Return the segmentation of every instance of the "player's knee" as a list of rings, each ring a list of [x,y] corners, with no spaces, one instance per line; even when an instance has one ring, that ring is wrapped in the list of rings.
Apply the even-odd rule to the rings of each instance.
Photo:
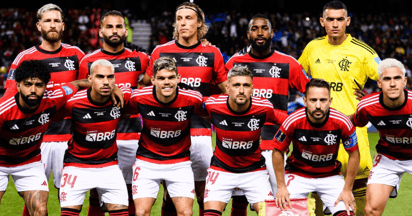
[[[382,209],[377,206],[373,206],[368,203],[365,206],[365,215],[370,216],[378,215],[382,215],[383,211],[383,209]]]
[[[43,205],[41,205],[34,209],[34,211],[32,215],[40,216],[44,216],[48,215],[47,208],[47,206]]]
[[[189,208],[187,209],[185,209],[181,211],[177,211],[177,215],[180,216],[192,216],[193,213],[191,209]]]
[[[136,213],[135,211],[136,216],[149,216],[150,214],[150,212],[148,212],[142,209],[136,209]]]

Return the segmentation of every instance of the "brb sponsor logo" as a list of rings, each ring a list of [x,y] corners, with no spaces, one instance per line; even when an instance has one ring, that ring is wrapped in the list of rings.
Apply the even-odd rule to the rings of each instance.
[[[181,134],[181,130],[172,131],[174,130],[168,131],[161,130],[158,128],[151,128],[150,134],[155,137],[158,138],[162,139],[173,138],[179,137]]]
[[[197,78],[187,77],[189,78],[184,77],[182,79],[181,77],[181,82],[186,84],[192,87],[200,87],[201,83],[201,78]]]
[[[16,145],[29,144],[37,141],[41,139],[42,135],[42,133],[36,133],[38,134],[27,136],[29,137],[24,137],[14,138],[10,139],[9,144],[12,145]]]
[[[392,135],[386,135],[386,139],[389,143],[394,144],[412,144],[412,137],[396,137]]]
[[[116,132],[115,128],[114,130],[106,132],[88,132],[85,138],[86,141],[93,142],[97,142],[110,140],[114,138],[116,133]]]
[[[227,140],[223,140],[222,145],[224,148],[231,149],[242,149],[246,150],[252,148],[253,144],[253,141],[237,141]]]
[[[272,98],[273,92],[273,90],[271,89],[254,89],[253,92],[253,96],[262,97],[268,99]]]
[[[331,90],[338,92],[342,91],[343,85],[343,83],[339,82],[330,82],[330,86]]]
[[[312,154],[312,152],[304,150],[302,153],[302,157],[308,160],[315,162],[323,162],[332,160],[333,156],[333,153],[332,153],[325,155],[318,155]]]

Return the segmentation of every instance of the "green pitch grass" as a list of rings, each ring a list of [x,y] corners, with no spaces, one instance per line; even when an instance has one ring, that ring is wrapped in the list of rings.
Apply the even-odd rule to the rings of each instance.
[[[412,191],[412,176],[407,174],[402,179],[397,199],[389,199],[385,209],[384,215],[410,215],[412,211],[412,206],[410,202]],[[0,216],[18,215],[22,215],[22,211],[24,203],[18,194],[11,178],[10,179],[6,192],[4,195],[0,207]],[[48,210],[50,216],[56,216],[60,215],[60,209],[57,197],[57,191],[52,184],[48,187],[50,191],[49,195]],[[154,206],[150,215],[156,216],[160,216],[162,199],[163,189],[161,188]],[[376,152],[375,146],[379,138],[378,133],[370,133],[369,138],[371,149],[371,156],[373,156]],[[87,193],[81,214],[81,216],[86,216],[88,207],[88,195]],[[194,201],[193,213],[194,216],[198,216],[198,205],[196,201]],[[230,201],[223,215],[228,216],[230,215],[231,204]],[[248,215],[257,215],[249,210],[248,210]],[[50,179],[50,183],[53,183],[52,179]]]

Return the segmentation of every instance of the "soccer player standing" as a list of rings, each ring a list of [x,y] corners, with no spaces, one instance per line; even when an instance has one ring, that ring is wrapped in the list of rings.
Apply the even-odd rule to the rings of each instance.
[[[310,192],[317,192],[324,204],[331,212],[335,216],[354,215],[350,208],[355,209],[355,200],[352,192],[352,188],[359,165],[360,156],[357,143],[355,128],[348,117],[342,113],[330,107],[332,101],[329,84],[323,80],[314,78],[309,81],[306,86],[306,91],[304,100],[306,107],[299,109],[290,115],[284,122],[274,137],[273,166],[275,171],[278,188],[276,199],[277,205],[285,209],[288,203],[290,207],[290,198],[306,198]],[[342,140],[345,150],[349,153],[349,158],[346,181],[340,173],[340,167],[341,163],[336,159],[340,145],[340,140]],[[287,160],[286,165],[286,169],[283,165],[284,157],[284,152],[288,149],[291,142],[293,142],[293,151]]]
[[[36,215],[47,215],[48,186],[43,164],[41,161],[41,151],[40,146],[43,140],[44,135],[54,115],[77,90],[78,88],[86,86],[84,81],[75,81],[48,89],[45,88],[51,76],[47,67],[41,61],[33,60],[28,60],[21,62],[14,72],[14,79],[16,83],[17,93],[3,96],[0,100],[0,201],[7,187],[10,174],[13,178],[16,188],[20,195],[24,200],[27,207],[27,214]]]
[[[105,59],[116,65],[115,70],[116,79],[115,84],[120,87],[125,86],[134,89],[138,88],[138,82],[139,76],[145,72],[149,61],[149,56],[145,53],[130,49],[124,47],[128,32],[125,25],[124,17],[121,12],[114,10],[108,12],[101,17],[99,34],[103,39],[102,48],[95,51],[87,55],[81,60],[79,70],[79,79],[85,79],[90,73],[90,67],[93,62],[98,59]],[[131,190],[132,178],[132,167],[134,162],[140,136],[141,128],[141,124],[140,115],[134,115],[129,118],[125,118],[119,121],[119,127],[117,133],[118,159],[120,169],[121,169],[127,185],[129,196],[129,213],[134,215],[135,211]],[[96,191],[92,190],[90,194],[89,216],[94,215],[104,215],[100,208]]]
[[[250,52],[243,54],[235,54],[226,64],[226,70],[229,71],[233,66],[238,65],[246,66],[253,72],[253,88],[254,86],[253,96],[262,97],[267,98],[273,105],[276,110],[280,112],[287,113],[287,108],[289,88],[295,88],[303,94],[305,91],[305,84],[309,81],[302,67],[297,60],[290,56],[282,53],[275,50],[271,49],[271,43],[273,36],[273,29],[268,17],[262,14],[257,14],[250,20],[247,34],[251,47]],[[275,176],[273,171],[272,162],[272,139],[279,127],[271,123],[267,122],[263,127],[261,131],[261,142],[260,146],[262,153],[266,160],[266,166],[269,172],[273,193],[276,194],[277,189]],[[246,215],[247,205],[245,197],[241,195],[241,191],[237,190],[234,195],[232,202],[232,215]]]
[[[373,124],[379,132],[380,138],[376,147],[377,153],[374,158],[373,165],[369,176],[366,195],[366,204],[365,211],[366,215],[382,215],[387,201],[390,195],[396,196],[397,192],[402,176],[406,172],[412,174],[412,150],[407,146],[411,144],[412,130],[412,92],[405,89],[407,82],[407,78],[405,75],[405,68],[403,64],[397,60],[388,58],[380,62],[378,69],[379,78],[377,83],[382,90],[382,92],[372,94],[362,99],[358,104],[356,114],[352,116],[355,126],[365,126],[369,121]]]
[[[8,79],[5,86],[6,90],[5,95],[10,94],[14,95],[16,92],[14,73],[15,69],[24,61],[32,59],[42,61],[47,67],[52,77],[47,84],[48,88],[65,84],[76,80],[79,67],[79,61],[83,58],[84,54],[78,47],[67,44],[61,42],[62,33],[65,28],[63,11],[60,7],[54,4],[46,4],[37,10],[37,28],[43,38],[41,44],[32,47],[18,54],[16,58],[13,62],[10,69]],[[67,148],[67,142],[70,137],[70,119],[65,119],[58,123],[52,121],[43,139],[43,143],[41,144],[42,154],[42,161],[45,165],[46,176],[48,180],[53,169],[54,186],[59,189],[60,185],[61,171],[63,165],[63,159],[64,153]],[[22,215],[28,215],[26,205]]]
[[[136,156],[136,161],[133,166],[133,196],[136,209],[136,215],[141,216],[149,215],[158,193],[161,182],[164,181],[171,198],[176,209],[177,215],[182,216],[192,215],[192,210],[194,195],[194,177],[191,165],[190,156],[190,147],[191,143],[190,132],[190,126],[191,116],[195,114],[202,116],[207,115],[203,108],[203,100],[202,96],[198,91],[181,89],[176,86],[180,80],[180,74],[177,73],[177,67],[175,61],[169,57],[162,57],[153,62],[153,72],[152,81],[153,85],[140,89],[134,91],[131,99],[128,105],[128,112],[133,113],[139,112],[142,116],[143,122],[143,129]]]
[[[357,98],[353,94],[354,89],[362,88],[366,82],[368,78],[374,80],[378,79],[377,69],[380,59],[375,51],[369,46],[348,34],[345,34],[346,27],[349,26],[351,20],[348,14],[346,6],[341,1],[333,1],[326,4],[323,9],[323,17],[320,18],[320,23],[325,29],[327,35],[313,40],[306,46],[299,60],[306,72],[313,78],[321,78],[330,83],[331,91],[331,96],[334,100],[331,107],[335,108],[346,115],[354,114],[358,102]],[[364,211],[366,188],[366,183],[372,163],[367,132],[367,127],[357,127],[357,133],[361,160],[359,170],[353,188],[357,206],[356,215],[364,215]],[[348,160],[348,156],[343,147],[339,151],[338,159],[342,164],[342,171],[344,176],[346,176]]]
[[[178,6],[175,13],[174,34],[174,40],[162,45],[157,46],[152,52],[149,66],[143,79],[144,84],[150,84],[150,77],[152,76],[153,64],[156,59],[165,56],[173,58],[177,63],[178,70],[181,77],[181,82],[185,83],[201,93],[204,96],[210,96],[210,83],[214,82],[224,94],[226,90],[225,86],[227,79],[222,55],[216,47],[208,45],[205,46],[201,44],[201,40],[207,32],[208,28],[205,22],[204,13],[198,5],[189,2],[185,2]],[[203,207],[203,195],[207,173],[207,169],[210,165],[210,160],[213,154],[211,135],[211,124],[195,114],[191,121],[191,137],[192,141],[191,150],[191,158],[195,181],[195,188],[197,200],[199,207],[199,214],[202,215]],[[162,216],[175,215],[173,207],[170,202],[164,202],[162,209]]]
[[[91,66],[91,72],[88,77],[91,87],[87,89],[80,91],[71,98],[57,116],[59,117],[72,116],[72,137],[69,141],[67,150],[64,157],[64,166],[62,171],[62,175],[60,193],[61,215],[79,215],[87,191],[96,188],[102,202],[104,202],[111,216],[128,215],[128,203],[127,188],[117,161],[117,149],[116,140],[118,123],[123,112],[121,108],[114,106],[110,98],[111,94],[116,87],[115,83],[114,66],[107,60],[101,59],[95,61]],[[132,93],[130,88],[126,87],[121,87],[126,104]]]
[[[268,172],[265,166],[265,158],[262,156],[260,146],[260,136],[263,125],[267,122],[280,125],[286,119],[287,115],[274,109],[272,104],[266,99],[258,97],[252,96],[253,88],[253,73],[245,66],[235,65],[228,73],[228,82],[227,89],[228,95],[212,95],[205,103],[205,107],[216,130],[216,146],[208,173],[205,195],[205,210],[204,215],[221,215],[235,188],[242,190],[246,197],[248,202],[252,204],[256,211],[259,212],[258,204],[268,199],[273,199],[273,195],[269,179]]]

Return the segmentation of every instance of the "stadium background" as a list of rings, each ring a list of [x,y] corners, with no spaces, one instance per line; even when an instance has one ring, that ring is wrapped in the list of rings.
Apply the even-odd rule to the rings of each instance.
[[[257,13],[265,13],[271,20],[275,34],[272,45],[275,49],[293,56],[298,59],[306,44],[314,38],[325,35],[324,29],[320,26],[319,21],[323,5],[328,1],[279,0],[275,1],[255,0],[224,0],[194,1],[202,8],[210,24],[210,28],[206,37],[209,41],[220,49],[226,60],[237,51],[249,44],[246,37],[247,23],[251,16]],[[124,0],[110,1],[89,1],[71,0],[73,1],[54,2],[64,10],[66,28],[63,34],[62,42],[79,46],[86,54],[100,47],[98,35],[98,17],[109,10],[120,10],[128,19],[134,36],[132,43],[143,47],[150,53],[156,45],[164,43],[172,39],[174,12],[176,6],[184,1],[158,1],[142,0],[133,2]],[[410,13],[412,1],[401,0],[383,1],[351,1],[343,1],[347,5],[352,21],[346,32],[366,43],[376,50],[381,59],[392,57],[402,61],[407,66],[408,88],[412,88],[411,76],[412,58],[412,17]],[[2,88],[2,79],[6,79],[8,68],[18,53],[32,46],[40,43],[41,37],[35,26],[37,9],[51,1],[38,1],[27,3],[12,1],[5,1],[0,7],[0,73],[0,97]],[[399,198],[390,200],[384,215],[412,215],[412,207],[405,201],[410,199],[412,178],[408,174],[402,181]],[[0,215],[21,215],[22,203],[10,182],[7,192],[0,207]],[[378,90],[374,82],[368,82],[365,88],[367,94]],[[374,145],[377,141],[377,134],[371,133],[371,155],[375,153]],[[58,210],[58,202],[50,202],[48,207]],[[51,190],[50,198],[56,200],[56,192]],[[49,215],[56,215],[55,211],[51,211]]]

